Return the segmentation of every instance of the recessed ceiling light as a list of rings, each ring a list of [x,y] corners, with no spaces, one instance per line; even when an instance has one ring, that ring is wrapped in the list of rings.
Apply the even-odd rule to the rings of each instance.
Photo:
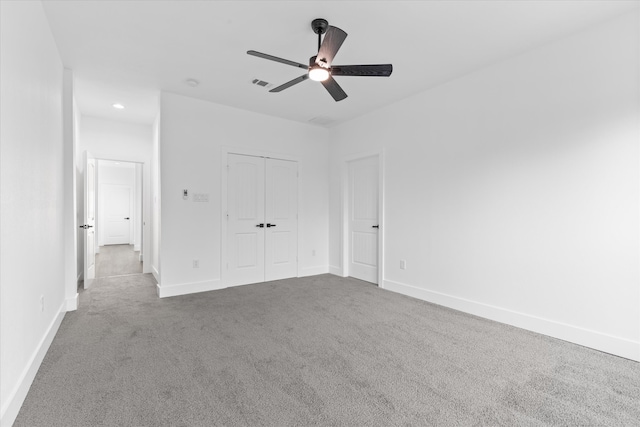
[[[185,84],[186,84],[191,87],[196,87],[201,83],[197,80],[192,78],[189,78],[185,80]]]
[[[115,103],[114,105],[113,103],[113,107],[117,109],[123,109],[125,108],[124,105],[123,105],[119,103]]]

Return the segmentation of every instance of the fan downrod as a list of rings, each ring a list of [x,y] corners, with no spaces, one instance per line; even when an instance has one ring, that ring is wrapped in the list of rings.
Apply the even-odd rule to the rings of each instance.
[[[314,33],[319,35],[324,34],[327,30],[329,25],[327,20],[320,18],[316,19],[314,19],[311,24],[311,27]]]

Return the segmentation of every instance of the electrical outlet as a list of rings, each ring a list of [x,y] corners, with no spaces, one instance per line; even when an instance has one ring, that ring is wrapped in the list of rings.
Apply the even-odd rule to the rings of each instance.
[[[406,270],[406,260],[400,260],[400,269],[405,270]]]
[[[40,298],[40,308],[41,312],[44,312],[44,305],[45,301],[44,299],[44,295],[41,295]]]
[[[199,260],[195,259],[193,261],[193,268],[199,268]]]

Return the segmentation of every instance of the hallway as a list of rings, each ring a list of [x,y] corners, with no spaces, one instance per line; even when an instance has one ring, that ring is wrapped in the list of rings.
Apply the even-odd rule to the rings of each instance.
[[[100,253],[96,254],[96,278],[101,277],[107,277],[131,274],[140,274],[143,270],[143,265],[140,259],[140,251],[134,251],[132,245],[123,244],[125,245],[106,245],[100,247]]]

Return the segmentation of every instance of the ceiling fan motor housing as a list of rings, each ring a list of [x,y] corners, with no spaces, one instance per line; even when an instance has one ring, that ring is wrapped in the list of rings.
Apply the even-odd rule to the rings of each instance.
[[[315,34],[323,34],[327,31],[328,25],[328,21],[324,19],[320,18],[316,19],[314,19],[311,24],[312,30],[313,30]]]

